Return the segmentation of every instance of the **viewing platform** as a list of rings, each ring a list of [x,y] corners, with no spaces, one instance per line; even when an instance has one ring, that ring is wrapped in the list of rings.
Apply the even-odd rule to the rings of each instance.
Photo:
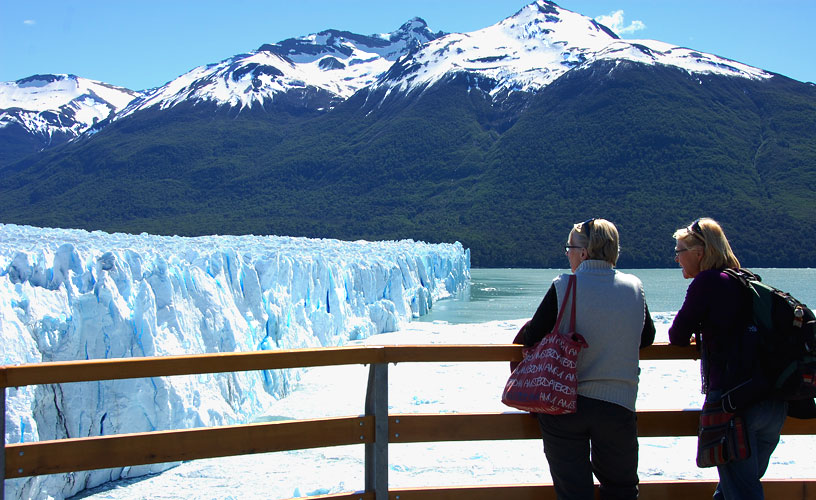
[[[367,346],[97,360],[33,364],[0,367],[0,384],[3,388],[2,411],[6,412],[6,388],[32,385],[308,367],[369,364],[364,414],[350,416],[125,434],[4,445],[0,466],[4,479],[87,470],[357,444],[365,445],[365,490],[313,497],[321,499],[352,500],[531,499],[556,499],[552,484],[528,484],[457,486],[436,485],[424,488],[389,488],[389,444],[464,441],[541,439],[537,421],[526,413],[515,411],[488,413],[388,414],[389,363],[520,361],[521,345],[421,345]],[[696,436],[699,412],[694,410],[638,410],[639,437]],[[643,481],[640,486],[640,499],[668,499],[710,498],[717,483],[711,480],[677,480],[673,481]],[[816,499],[816,478],[766,479],[763,481],[767,499]],[[696,358],[695,348],[659,344],[641,350],[641,360],[676,360]],[[816,421],[788,418],[782,432],[787,435],[816,435]],[[0,499],[5,497],[5,486],[0,486]],[[5,437],[5,418],[2,430]]]

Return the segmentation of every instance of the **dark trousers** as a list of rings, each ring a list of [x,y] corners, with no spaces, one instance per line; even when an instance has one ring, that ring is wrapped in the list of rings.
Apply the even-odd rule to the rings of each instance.
[[[638,459],[637,424],[636,414],[619,405],[578,395],[577,413],[557,416],[542,414],[537,415],[543,438],[544,450],[559,500],[594,500],[593,473],[600,482],[600,499],[637,499],[639,481],[637,473]]]

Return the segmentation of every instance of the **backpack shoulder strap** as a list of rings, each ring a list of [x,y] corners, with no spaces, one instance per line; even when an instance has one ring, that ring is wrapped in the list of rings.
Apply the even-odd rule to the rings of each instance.
[[[762,282],[760,276],[746,269],[738,268],[739,269],[730,268],[726,268],[723,272],[730,277],[738,281],[746,292],[751,301],[758,299],[761,300],[762,294],[760,293],[760,289],[771,289],[773,288]]]
[[[726,268],[723,272],[727,275],[731,277],[740,281],[744,286],[749,286],[751,281],[761,282],[762,280],[760,276],[746,269],[740,268]]]

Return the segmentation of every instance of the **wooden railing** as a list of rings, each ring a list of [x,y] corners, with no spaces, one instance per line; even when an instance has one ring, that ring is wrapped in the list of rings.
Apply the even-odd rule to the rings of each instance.
[[[388,414],[388,364],[400,362],[480,362],[520,360],[522,351],[518,345],[434,345],[430,346],[366,346],[146,358],[136,358],[47,363],[0,367],[0,386],[3,390],[0,413],[6,414],[6,387],[104,380],[354,364],[370,364],[364,415],[355,416],[140,433],[11,444],[5,444],[0,457],[0,499],[4,498],[4,479],[75,471],[354,444],[365,444],[365,491],[318,497],[336,500],[373,500],[506,499],[511,500],[556,498],[551,484],[388,489],[388,444],[395,443],[528,439],[541,439],[536,420],[526,413]],[[693,410],[638,411],[638,432],[641,437],[696,435],[698,412]],[[640,488],[642,499],[710,498],[716,481],[643,481]],[[816,499],[816,478],[763,481],[767,498]],[[657,344],[641,351],[641,360],[695,358],[694,349]],[[783,434],[816,434],[816,420],[787,419]],[[0,431],[5,437],[5,418],[1,418]]]

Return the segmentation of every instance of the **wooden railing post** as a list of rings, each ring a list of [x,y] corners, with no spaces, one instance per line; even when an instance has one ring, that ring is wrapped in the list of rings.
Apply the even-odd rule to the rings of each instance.
[[[0,439],[2,439],[2,446],[0,446],[0,500],[4,500],[5,468],[5,453],[6,449],[5,445],[6,433],[5,425],[6,411],[6,394],[7,388],[4,386],[0,388],[3,392],[0,396]]]
[[[375,500],[388,500],[388,443],[389,439],[388,420],[388,363],[377,363],[370,366],[365,405],[365,414],[374,417],[374,443],[365,443],[365,491],[375,492]]]

